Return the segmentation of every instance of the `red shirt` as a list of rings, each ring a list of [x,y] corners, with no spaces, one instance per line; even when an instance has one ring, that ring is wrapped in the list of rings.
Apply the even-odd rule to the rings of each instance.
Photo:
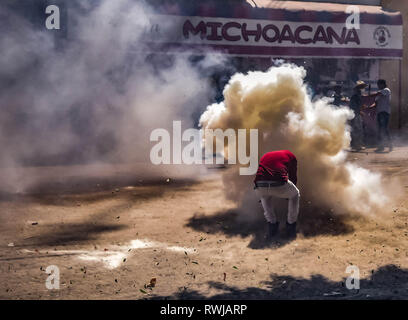
[[[283,181],[287,183],[288,179],[296,185],[297,181],[297,160],[294,154],[288,150],[280,150],[266,153],[260,160],[259,166],[258,170],[256,174],[255,181]]]

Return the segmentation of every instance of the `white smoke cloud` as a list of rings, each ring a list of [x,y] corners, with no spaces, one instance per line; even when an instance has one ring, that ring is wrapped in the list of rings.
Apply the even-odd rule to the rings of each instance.
[[[354,115],[349,108],[338,108],[331,105],[327,99],[312,101],[307,92],[307,87],[303,81],[306,73],[303,68],[288,64],[272,67],[266,72],[250,72],[246,74],[237,73],[230,80],[224,91],[225,102],[210,105],[201,117],[200,122],[204,128],[258,129],[260,138],[260,155],[273,150],[290,149],[298,158],[298,182],[302,198],[309,200],[319,207],[333,209],[339,212],[373,214],[388,205],[392,198],[389,190],[385,186],[383,178],[380,174],[371,172],[348,162],[345,150],[350,144],[350,129],[347,123]],[[228,197],[236,201],[245,212],[253,214],[256,201],[252,187],[253,177],[243,177],[238,174],[237,167],[224,174],[225,191]]]
[[[141,1],[124,0],[71,1],[67,4],[69,9],[67,39],[57,41],[56,47],[54,31],[34,26],[20,13],[11,10],[5,5],[0,5],[2,32],[0,39],[0,146],[2,151],[0,157],[0,167],[9,169],[0,171],[8,188],[16,184],[24,184],[19,177],[18,168],[24,165],[62,164],[111,161],[118,162],[149,162],[150,143],[149,134],[155,128],[171,128],[173,120],[181,120],[185,128],[194,126],[193,114],[209,103],[213,94],[206,71],[221,65],[222,57],[212,54],[193,66],[187,55],[147,55],[148,49],[144,44],[143,37],[149,26],[149,17],[154,11]],[[17,187],[20,191],[24,186]]]

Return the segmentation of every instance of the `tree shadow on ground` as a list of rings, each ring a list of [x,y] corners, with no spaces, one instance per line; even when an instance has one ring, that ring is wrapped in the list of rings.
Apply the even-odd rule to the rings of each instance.
[[[388,299],[408,299],[408,270],[400,268],[394,265],[386,265],[373,272],[369,278],[359,280],[360,289],[347,289],[346,284],[346,278],[338,282],[330,280],[321,275],[314,275],[309,279],[286,276],[281,276],[274,274],[270,275],[271,280],[262,282],[260,287],[254,287],[240,288],[228,285],[224,282],[207,282],[210,288],[223,291],[214,295],[208,296],[197,291],[182,287],[175,293],[169,296],[153,296],[152,299],[208,299],[217,300],[232,299],[265,300],[272,299],[277,300],[300,299],[349,299],[353,300]]]
[[[186,191],[190,187],[199,182],[186,179],[172,180],[168,182],[164,180],[151,180],[135,181],[134,178],[124,179],[117,178],[113,179],[91,179],[79,178],[65,181],[60,183],[42,184],[28,190],[24,194],[10,193],[0,190],[0,202],[24,202],[37,203],[45,205],[66,206],[77,206],[78,203],[92,203],[109,199],[121,199],[130,201],[145,200],[160,197],[168,191]]]
[[[254,212],[254,217],[249,221],[243,218],[239,213],[239,209],[223,211],[210,216],[196,214],[188,220],[186,226],[191,228],[197,231],[209,233],[222,233],[228,236],[239,236],[244,237],[253,236],[248,246],[253,249],[259,249],[281,247],[294,240],[285,238],[285,230],[287,201],[285,199],[280,205],[277,211],[277,216],[280,223],[280,227],[279,234],[274,241],[268,243],[264,240],[267,229],[267,224],[263,216],[262,212]],[[301,203],[301,213],[298,220],[298,233],[306,238],[313,237],[320,235],[332,235],[332,236],[351,233],[355,230],[351,225],[347,224],[347,216],[343,215],[336,215],[329,210],[318,209],[311,205],[306,203]]]
[[[97,203],[106,200],[115,200],[115,203],[108,202],[104,205],[104,209],[90,214],[84,222],[80,223],[76,223],[40,224],[29,237],[22,240],[20,246],[24,247],[29,246],[50,246],[71,244],[73,243],[77,244],[98,239],[104,234],[121,230],[132,227],[130,225],[120,224],[117,218],[122,214],[128,213],[132,207],[136,207],[139,203],[162,196],[168,192],[173,192],[188,191],[195,184],[200,183],[197,181],[181,179],[177,180],[161,181],[153,180],[140,182],[133,185],[129,185],[129,180],[122,184],[111,184],[113,181],[106,181],[107,185],[101,187],[100,192],[94,192],[94,186],[92,181],[90,189],[86,189],[86,182],[84,182],[84,189],[80,189],[75,193],[71,192],[59,194],[60,189],[52,190],[44,193],[24,195],[11,195],[2,201],[18,202],[37,203],[43,205],[64,207],[68,208],[67,214],[80,209],[82,205]]]
[[[121,214],[121,212],[128,210],[129,206],[128,204],[120,204],[116,205],[110,206],[102,210],[90,215],[87,220],[80,223],[65,223],[38,225],[39,229],[36,234],[22,240],[21,245],[16,245],[16,247],[39,246],[52,246],[72,244],[78,244],[92,240],[96,240],[101,237],[101,235],[129,228],[129,225],[119,223],[117,218],[115,222],[103,221],[112,216],[112,214],[117,215]]]
[[[75,223],[59,224],[55,229],[48,232],[44,232],[39,235],[25,239],[22,245],[16,245],[16,247],[37,246],[52,246],[65,245],[73,243],[77,243],[86,242],[90,240],[96,240],[100,234],[117,231],[127,228],[128,226],[121,224],[107,224],[99,223],[86,222],[82,223]]]

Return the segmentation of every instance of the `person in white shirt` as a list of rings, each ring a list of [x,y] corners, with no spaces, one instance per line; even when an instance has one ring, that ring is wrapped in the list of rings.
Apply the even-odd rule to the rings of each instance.
[[[387,138],[388,142],[389,149],[391,152],[393,148],[388,126],[389,126],[389,120],[391,112],[391,108],[390,104],[391,98],[391,90],[387,87],[386,80],[381,79],[376,82],[379,89],[379,91],[371,96],[376,96],[375,102],[371,107],[376,107],[376,115],[378,127],[379,143],[377,151],[383,151],[385,146],[384,141],[384,136]]]

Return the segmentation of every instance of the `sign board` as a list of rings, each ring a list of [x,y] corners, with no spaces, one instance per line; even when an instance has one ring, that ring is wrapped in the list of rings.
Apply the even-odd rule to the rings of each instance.
[[[160,50],[168,52],[195,52],[216,51],[231,55],[285,57],[345,57],[402,59],[402,24],[384,24],[361,23],[359,29],[346,29],[346,23],[312,22],[235,18],[192,16],[164,15],[155,15],[150,17],[150,26],[144,40],[156,50]]]

